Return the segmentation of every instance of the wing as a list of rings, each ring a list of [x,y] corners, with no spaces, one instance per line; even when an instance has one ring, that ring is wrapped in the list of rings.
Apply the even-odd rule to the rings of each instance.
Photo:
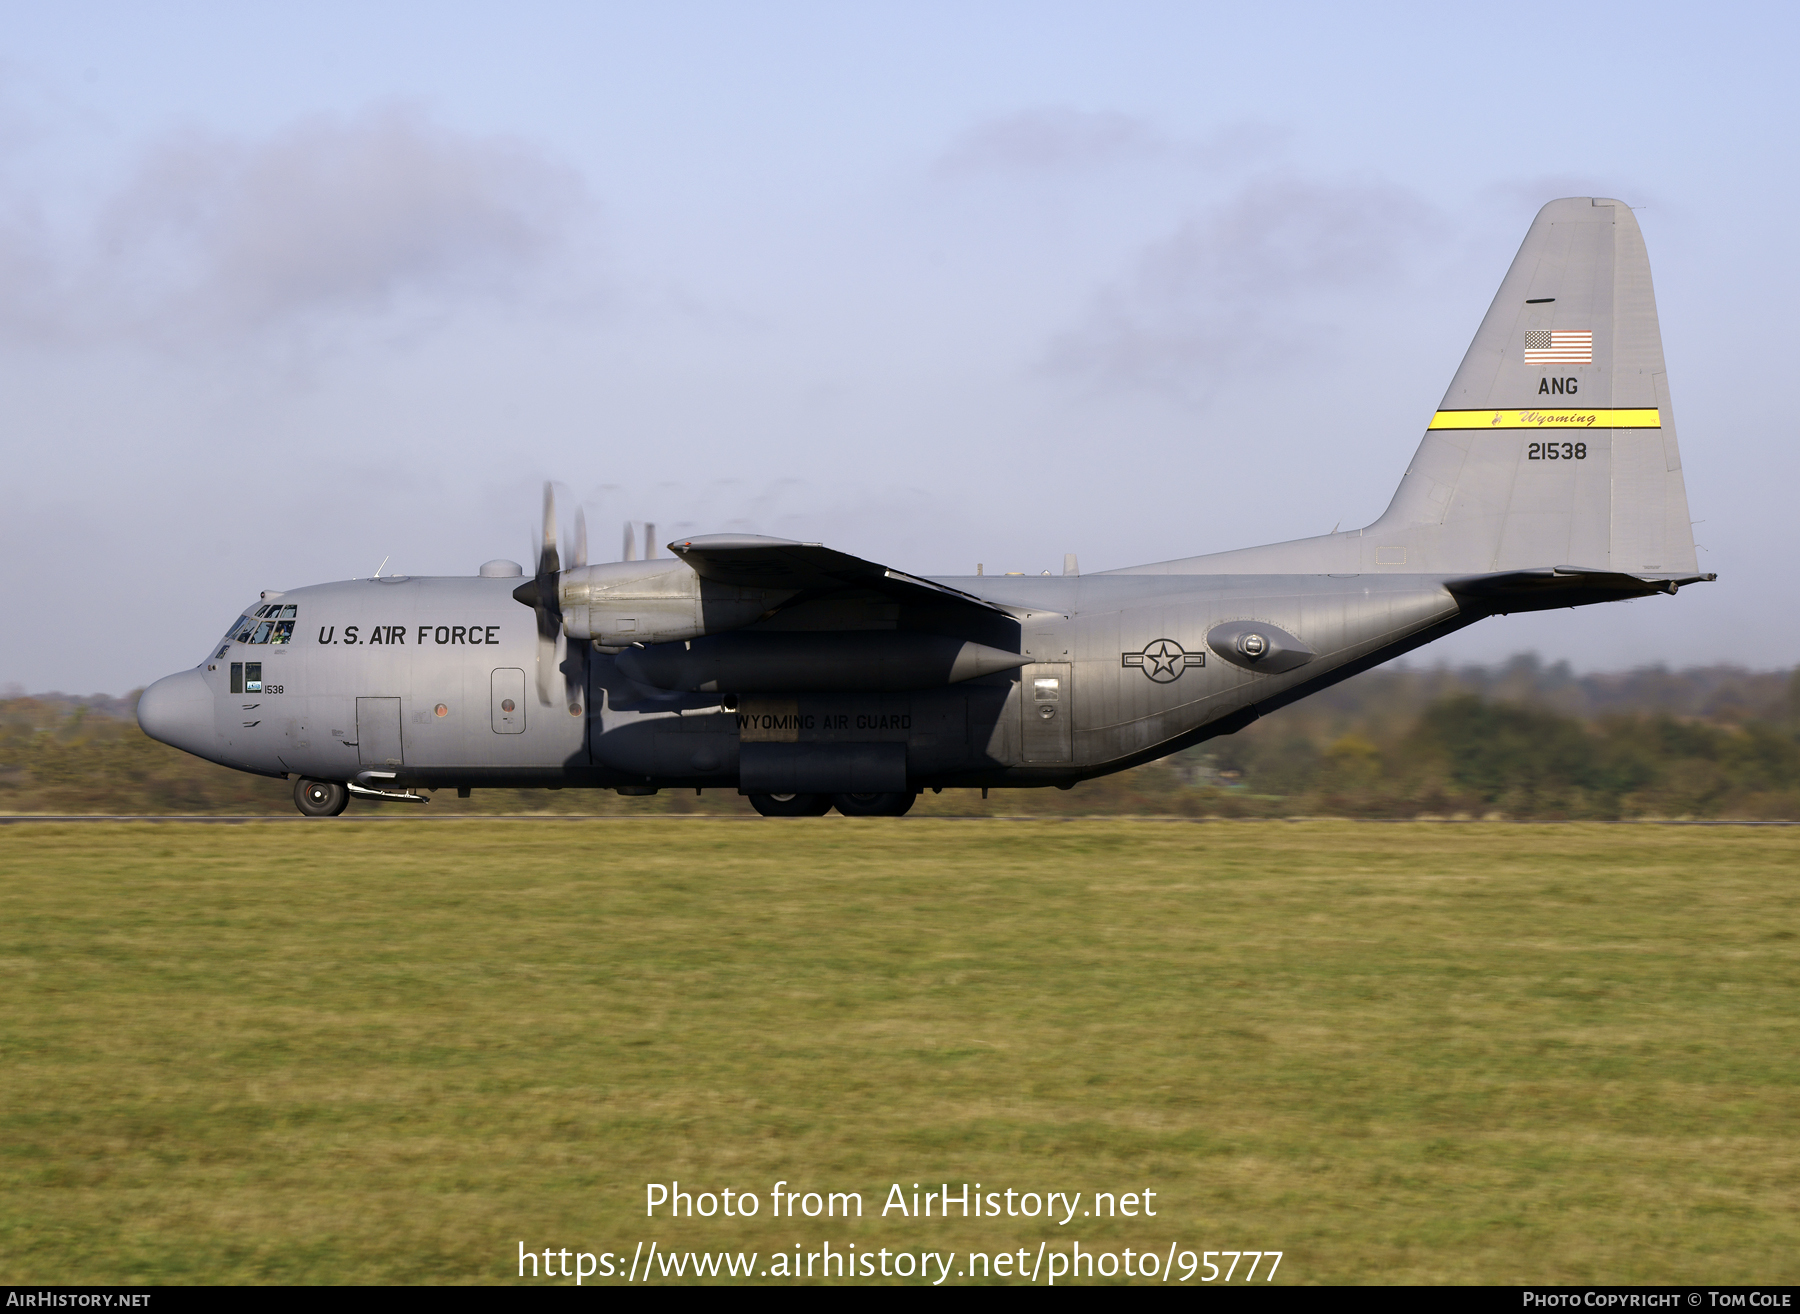
[[[903,603],[944,605],[958,603],[1016,620],[1050,615],[1045,609],[1021,607],[991,600],[926,580],[816,544],[803,543],[756,535],[709,535],[673,542],[667,546],[705,580],[742,588],[795,591],[799,598],[813,598],[845,590],[870,590]]]

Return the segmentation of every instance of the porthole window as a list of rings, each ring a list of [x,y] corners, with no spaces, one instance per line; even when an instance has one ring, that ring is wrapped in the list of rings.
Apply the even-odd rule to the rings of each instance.
[[[439,703],[434,708],[434,715],[439,718],[443,718],[447,716],[448,712],[447,704]]]

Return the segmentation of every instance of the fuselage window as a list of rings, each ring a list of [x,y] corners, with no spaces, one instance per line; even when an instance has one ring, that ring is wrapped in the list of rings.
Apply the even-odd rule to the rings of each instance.
[[[244,676],[244,693],[262,693],[262,662],[246,662]]]
[[[234,661],[230,666],[230,692],[235,695],[244,693],[243,680],[243,671],[244,663]]]

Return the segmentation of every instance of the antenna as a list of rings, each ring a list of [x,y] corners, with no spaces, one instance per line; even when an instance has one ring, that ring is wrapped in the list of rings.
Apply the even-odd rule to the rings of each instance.
[[[1063,576],[1076,576],[1080,574],[1077,556],[1075,553],[1066,553],[1064,557]]]
[[[387,563],[391,558],[391,553],[384,557],[381,564],[377,569],[374,575],[375,580],[381,578],[382,571]]]
[[[644,559],[649,560],[654,558],[656,554],[655,545],[655,524],[647,521],[644,528]]]

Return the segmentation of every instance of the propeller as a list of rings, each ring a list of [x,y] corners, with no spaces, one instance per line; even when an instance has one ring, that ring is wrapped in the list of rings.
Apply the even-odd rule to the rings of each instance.
[[[514,599],[532,608],[536,616],[538,636],[536,682],[540,702],[547,706],[552,702],[552,675],[558,667],[557,651],[562,629],[560,598],[560,562],[556,545],[556,525],[554,496],[551,484],[546,482],[544,494],[543,534],[534,577],[513,591]],[[578,557],[585,558],[585,526],[578,520]]]

